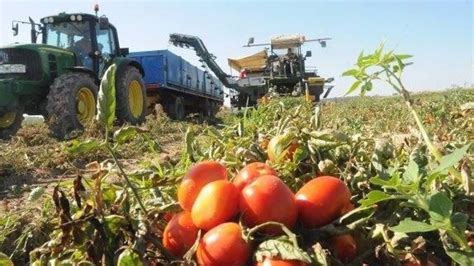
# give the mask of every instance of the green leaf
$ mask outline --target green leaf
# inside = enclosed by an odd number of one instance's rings
[[[469,148],[471,144],[467,144],[467,145],[455,150],[450,154],[447,155],[442,157],[440,164],[433,172],[441,172],[446,169],[457,164],[463,157]]]
[[[102,143],[98,142],[97,140],[89,139],[88,140],[82,141],[74,140],[65,148],[66,152],[73,154],[77,154],[86,153],[90,152],[102,146]]]
[[[393,197],[381,191],[377,190],[371,190],[373,191],[369,192],[365,198],[359,201],[359,202],[361,205],[362,206],[369,206],[379,202],[391,199]]]
[[[436,226],[422,222],[414,221],[410,218],[407,218],[403,220],[396,226],[390,228],[391,231],[402,233],[423,232],[433,231],[439,229]]]
[[[326,253],[320,244],[321,243],[316,243],[313,247],[314,255],[313,257],[316,263],[316,265],[321,266],[328,266],[330,265],[329,260]]]
[[[402,60],[414,57],[412,55],[404,54],[396,54],[398,55],[394,55],[401,60]]]
[[[398,175],[399,174],[393,174],[389,180],[386,180],[381,178],[377,176],[373,177],[370,179],[370,183],[381,186],[387,188],[396,188],[400,183],[400,179]]]
[[[353,92],[358,89],[361,84],[361,82],[362,81],[358,80],[354,82],[348,90],[345,95],[347,95]]]
[[[371,81],[367,81],[363,84],[365,85],[362,85],[361,90],[361,95],[365,95],[365,93],[371,91],[373,87],[373,85]]]
[[[357,69],[351,69],[349,70],[348,70],[344,72],[343,72],[342,76],[356,76],[359,72],[359,70]]]
[[[13,262],[11,260],[6,254],[0,252],[0,265],[9,266],[14,266]]]
[[[45,190],[45,188],[43,187],[37,187],[31,191],[28,198],[28,201],[33,202],[39,199],[44,194]]]
[[[146,131],[134,126],[125,126],[127,127],[123,127],[118,130],[114,132],[114,139],[117,143],[122,144],[129,140],[131,138],[135,136],[139,133],[142,133]]]
[[[140,257],[136,252],[129,248],[127,248],[121,253],[118,259],[117,264],[119,266],[140,266],[144,265],[140,258]]]
[[[99,123],[107,129],[111,128],[115,119],[116,101],[115,75],[116,69],[116,65],[112,64],[106,71],[102,79],[101,83],[98,97],[97,110],[98,111],[96,119],[97,119]]]
[[[456,262],[460,265],[467,266],[473,266],[474,264],[474,250],[470,249],[472,250],[466,251],[468,250],[446,250],[447,255],[449,256]]]
[[[420,179],[419,172],[419,167],[417,163],[413,160],[410,160],[408,165],[403,175],[405,181],[411,182],[412,183],[416,182]]]
[[[460,232],[464,232],[466,230],[466,226],[468,221],[468,215],[463,213],[455,212],[451,217],[451,224],[457,228]]]
[[[104,218],[104,226],[106,230],[109,235],[109,237],[111,237],[119,233],[122,226],[126,225],[127,223],[126,219],[123,217],[119,215],[109,215],[105,217]]]
[[[429,204],[429,213],[432,219],[438,221],[444,221],[448,220],[449,221],[451,216],[453,205],[452,201],[443,193],[442,192],[438,192],[430,197]]]
[[[259,245],[255,253],[255,257],[257,261],[262,262],[266,256],[270,258],[277,256],[284,260],[299,260],[307,263],[311,263],[311,257],[304,251],[298,247],[295,247],[288,237],[284,236],[278,238],[266,240]]]

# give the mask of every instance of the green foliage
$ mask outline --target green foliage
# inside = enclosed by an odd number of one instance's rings
[[[115,119],[116,103],[116,94],[115,81],[116,65],[112,64],[106,71],[101,82],[98,96],[97,105],[97,120],[107,131],[111,128]]]
[[[278,238],[270,239],[262,242],[257,248],[255,255],[256,261],[262,262],[266,257],[269,258],[277,257],[281,259],[288,260],[297,260],[308,263],[312,263],[311,258],[307,253],[297,246],[296,246],[286,237],[280,237]]]

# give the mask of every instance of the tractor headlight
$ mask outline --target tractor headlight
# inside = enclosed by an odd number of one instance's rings
[[[49,23],[53,23],[54,22],[54,18],[53,17],[49,17],[48,20]]]
[[[76,16],[72,15],[71,14],[70,19],[71,21],[75,21],[76,20]]]
[[[76,17],[77,21],[82,21],[82,16],[81,15],[77,15]]]
[[[22,64],[2,64],[4,65],[0,65],[0,72],[1,74],[14,73],[26,73],[26,65]]]

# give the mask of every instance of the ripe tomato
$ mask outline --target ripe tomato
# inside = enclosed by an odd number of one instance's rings
[[[209,230],[222,223],[227,221],[238,213],[239,209],[238,203],[239,197],[239,192],[232,182],[225,180],[218,180],[207,184],[203,187],[195,201],[191,213],[193,222],[199,229]]]
[[[265,257],[264,261],[255,263],[255,266],[308,266],[310,265],[302,261],[296,260],[283,260],[279,258],[271,258]]]
[[[204,265],[208,266],[217,265],[245,265],[251,255],[251,246],[242,237],[242,231],[240,227],[237,223],[224,223],[215,227],[206,233],[204,235],[200,241],[196,254],[197,261],[199,265]]]
[[[193,166],[191,168],[184,177],[178,189],[178,200],[182,208],[187,211],[191,211],[193,204],[201,189],[207,184],[213,181],[219,180],[223,180],[227,179],[227,174],[226,170],[224,166],[217,162],[211,161],[205,161],[196,164]]]
[[[278,135],[273,137],[268,144],[267,153],[269,160],[274,162],[281,160],[292,160],[294,153],[299,146],[296,140],[291,139],[289,135]]]
[[[261,162],[255,162],[250,164],[249,164],[239,171],[235,178],[233,182],[234,184],[238,189],[240,191],[247,185],[251,183],[253,181],[258,177],[264,175],[272,175],[276,176],[277,175],[276,171],[266,164]]]
[[[250,227],[270,221],[279,222],[291,229],[295,224],[297,217],[297,209],[294,194],[278,177],[270,175],[265,175],[257,178],[255,181],[248,185],[242,190],[240,198],[240,209],[244,223]],[[263,229],[264,232],[271,234],[277,234],[281,232],[280,228],[271,226]]]
[[[329,240],[329,244],[330,246],[329,248],[338,259],[345,264],[350,262],[356,257],[357,251],[357,246],[355,241],[351,235],[349,234],[344,234],[346,235],[341,235],[333,237]]]
[[[310,228],[316,228],[327,224],[339,217],[349,210],[351,207],[350,198],[351,196],[348,188],[343,181],[335,177],[329,176],[321,176],[313,179],[304,185],[296,194],[296,201],[298,208],[299,217],[305,227]]]
[[[184,211],[173,216],[165,228],[162,241],[164,247],[172,254],[179,257],[183,256],[191,247],[195,242],[197,237],[198,229],[193,223],[189,212]]]

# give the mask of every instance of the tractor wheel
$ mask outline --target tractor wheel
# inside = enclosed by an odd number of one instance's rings
[[[89,124],[94,120],[96,113],[96,101],[98,88],[91,76],[85,73],[66,73],[55,79],[50,89],[47,99],[47,122],[52,133],[56,137],[62,139],[71,138],[70,133],[77,130],[82,131],[85,125]]]
[[[0,113],[0,139],[2,139],[6,140],[15,135],[20,128],[21,128],[21,124],[23,119],[23,108],[19,107],[15,108],[17,109],[7,112],[3,113]]]
[[[207,99],[205,99],[202,108],[202,112],[203,116],[208,118],[213,117],[213,103]]]
[[[174,100],[174,101],[170,106],[169,114],[172,119],[178,120],[182,120],[184,119],[186,114],[185,110],[184,101],[183,97],[176,97]]]
[[[117,73],[116,85],[117,109],[117,119],[120,121],[128,122],[134,125],[144,122],[145,118],[147,105],[146,104],[146,92],[142,76],[137,68],[130,66]]]

